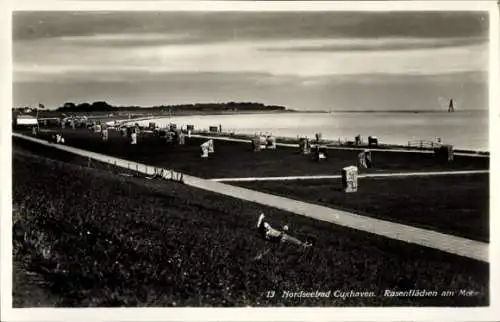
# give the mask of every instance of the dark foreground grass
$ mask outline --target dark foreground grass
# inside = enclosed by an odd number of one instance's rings
[[[357,193],[342,193],[340,180],[275,181],[247,182],[231,183],[239,186],[301,200],[320,204],[358,213],[364,215],[429,229],[482,241],[489,241],[489,174],[473,174],[465,175],[418,177],[401,177],[363,178],[358,181],[359,187]]]
[[[305,156],[298,153],[298,148],[279,147],[276,151],[265,150],[260,152],[252,152],[250,143],[244,143],[215,140],[215,153],[205,160],[201,159],[200,144],[207,140],[191,138],[187,140],[185,146],[173,146],[168,144],[163,140],[150,134],[141,134],[138,139],[139,144],[133,146],[117,132],[111,130],[109,141],[103,142],[98,134],[79,129],[75,130],[66,129],[64,134],[68,145],[127,159],[134,161],[173,169],[204,178],[287,176],[316,175],[325,175],[340,174],[341,168],[351,165],[356,165],[358,151],[344,150],[330,150],[328,160],[320,163],[313,160],[311,156]],[[484,169],[489,168],[489,158],[456,156],[454,162],[444,164],[436,161],[433,154],[390,152],[372,152],[372,157],[374,164],[374,169],[362,169],[361,172],[386,172]],[[39,137],[48,137],[51,133],[41,133]]]
[[[488,304],[489,269],[487,264],[341,227],[226,197],[171,182],[158,182],[135,178],[123,178],[109,172],[51,160],[34,155],[26,147],[20,148],[14,141],[13,172],[13,203],[18,215],[14,227],[15,258],[28,258],[28,269],[42,276],[45,287],[55,296],[57,306],[244,306],[292,305],[353,306],[359,305],[380,306],[416,305],[421,306],[475,306]],[[297,236],[313,236],[317,239],[316,247],[305,251],[284,245],[269,245],[255,235],[254,227],[257,214],[262,209],[276,226],[287,222]],[[371,291],[374,297],[335,297],[315,299],[283,299],[280,294],[284,291]],[[382,297],[385,289],[453,290],[457,292],[456,296],[416,297]],[[33,296],[21,293],[14,278],[14,297]],[[474,296],[459,296],[459,290],[473,290]],[[278,293],[273,299],[265,296],[271,289]],[[254,257],[268,251],[260,260]]]

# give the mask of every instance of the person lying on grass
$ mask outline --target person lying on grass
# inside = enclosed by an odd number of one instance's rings
[[[284,232],[289,230],[287,225],[283,226],[283,231],[278,230],[272,227],[268,222],[264,220],[265,216],[263,213],[261,213],[258,220],[257,227],[258,232],[261,237],[266,240],[273,242],[279,242],[283,243],[287,242],[306,248],[312,246],[312,243],[309,241],[303,242],[294,237],[293,237]]]

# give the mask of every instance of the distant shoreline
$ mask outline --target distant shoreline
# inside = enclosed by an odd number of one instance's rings
[[[128,115],[142,117],[165,117],[184,116],[227,115],[240,115],[263,114],[286,114],[290,113],[294,114],[298,113],[309,114],[332,114],[343,113],[358,114],[362,113],[367,114],[397,113],[414,114],[434,113],[439,114],[447,114],[472,112],[475,113],[486,113],[490,110],[461,110],[450,113],[442,110],[330,110],[307,110],[287,109],[285,110],[260,110],[218,111],[214,110],[198,111],[181,110],[169,112],[164,111],[138,110],[104,111],[87,111],[89,112],[77,111],[73,112],[52,110],[39,110],[39,118],[50,117],[68,117],[72,115],[77,116],[85,115],[90,118],[100,118],[112,116],[113,117],[119,116],[124,117]],[[36,111],[32,111],[27,115],[36,115]]]
[[[179,116],[228,115],[240,115],[259,114],[294,113],[301,112],[303,111],[285,110],[257,110],[235,111],[171,111],[173,112],[142,110],[134,110],[126,111],[128,110],[116,111],[94,111],[84,112],[80,111],[74,112],[69,112],[53,110],[39,110],[38,118],[45,118],[69,117],[74,116],[86,116],[91,119],[94,118],[107,118],[111,117],[114,118],[119,117],[123,119],[128,116],[135,117],[148,117],[163,118]],[[28,115],[36,116],[36,110],[35,112],[25,113]]]

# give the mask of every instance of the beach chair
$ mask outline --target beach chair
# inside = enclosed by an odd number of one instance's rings
[[[316,146],[315,157],[316,161],[326,160],[327,158],[327,150],[326,146],[322,146],[318,145]]]
[[[268,136],[267,138],[267,142],[266,147],[268,149],[275,150],[276,148],[276,138],[272,136]]]
[[[201,153],[201,158],[204,159],[208,158],[209,150],[209,145],[208,141],[200,145],[202,154]]]
[[[252,139],[252,147],[254,152],[258,152],[261,151],[260,138],[258,137],[256,137]]]
[[[378,138],[374,136],[369,136],[368,139],[368,146],[371,147],[378,146]]]
[[[357,192],[358,188],[358,168],[355,166],[347,166],[349,167],[344,167],[341,172],[342,180],[342,191],[346,193],[350,193]]]

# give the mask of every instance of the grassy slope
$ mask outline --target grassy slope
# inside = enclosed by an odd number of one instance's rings
[[[15,144],[13,182],[14,205],[20,216],[14,229],[16,253],[30,258],[30,270],[38,272],[59,300],[55,305],[70,306],[144,306],[305,305],[443,305],[450,306],[488,304],[488,265],[482,263],[340,227],[169,182],[155,182],[137,178],[121,178],[107,172],[53,161],[32,155]],[[380,294],[386,288],[397,289],[458,290],[463,288],[478,291],[480,295],[471,297],[403,298],[376,297],[367,299],[353,298],[344,300],[335,298],[317,300],[305,299],[299,300],[267,299],[264,293],[269,290],[371,290]],[[289,223],[292,232],[300,236],[311,235],[318,239],[316,247],[305,252],[286,246],[270,246],[256,236],[253,228],[257,212],[264,210],[275,224]],[[254,260],[255,255],[269,248],[271,252],[260,260]],[[51,156],[66,159],[65,153],[50,151]],[[21,297],[18,285],[14,285],[14,296]],[[28,233],[30,243],[22,242],[24,232]],[[46,258],[39,256],[44,249]],[[86,163],[74,158],[72,162]]]
[[[239,186],[343,209],[374,217],[430,229],[483,241],[489,241],[489,176],[485,174],[475,174],[471,175],[401,178],[364,178],[359,180],[359,189],[357,193],[345,194],[340,189],[341,185],[340,180],[275,181],[261,182],[249,182],[233,183]]]
[[[23,254],[25,255],[16,254],[13,259],[13,278],[12,282],[14,286],[12,295],[13,299],[13,308],[36,307],[54,307],[60,299],[54,294],[47,290],[47,286],[41,275],[29,270],[29,266],[30,256]]]
[[[340,174],[340,169],[346,166],[356,164],[358,152],[346,150],[331,150],[327,161],[319,163],[312,160],[311,156],[305,156],[298,153],[298,149],[279,147],[277,151],[262,151],[258,153],[252,152],[250,144],[222,141],[215,141],[215,154],[210,156],[209,160],[201,160],[200,156],[201,152],[199,145],[206,140],[194,139],[188,139],[185,146],[170,146],[160,139],[147,134],[139,136],[139,144],[135,146],[130,145],[126,139],[120,137],[118,133],[111,131],[109,142],[102,142],[98,134],[91,133],[85,130],[69,130],[64,131],[67,144],[89,150],[103,153],[149,164],[173,168],[187,173],[206,178],[229,177],[314,175],[325,174],[327,175]],[[489,158],[476,158],[457,156],[454,162],[445,164],[437,163],[432,154],[403,153],[387,152],[372,152],[372,157],[374,164],[374,169],[362,170],[360,172],[411,171],[442,170],[488,169]],[[48,135],[43,132],[42,137]]]
[[[361,179],[359,193],[346,195],[339,191],[340,185],[339,180],[320,180],[273,182],[238,183],[238,185],[354,211],[368,215],[485,241],[489,240],[489,221],[488,208],[489,188],[487,175],[469,175],[465,176],[421,178],[383,178]],[[145,135],[137,146],[132,146],[112,131],[110,142],[101,142],[98,135],[85,131],[67,130],[66,135],[68,144],[95,151],[105,153],[148,164],[175,168],[186,172],[204,177],[232,177],[331,174],[338,174],[341,167],[350,164],[350,160],[355,159],[356,151],[332,151],[327,162],[317,163],[289,148],[257,153],[249,151],[249,145],[231,142],[216,141],[216,154],[208,160],[200,160],[198,152],[199,140],[195,139],[189,140],[186,146],[170,146],[149,136]],[[377,163],[374,169],[362,170],[362,172],[408,171],[452,169],[484,169],[488,167],[488,158],[457,157],[453,163],[443,165],[435,162],[432,155],[410,153],[374,152],[372,157]]]

